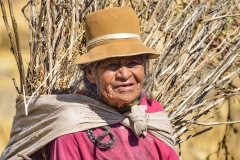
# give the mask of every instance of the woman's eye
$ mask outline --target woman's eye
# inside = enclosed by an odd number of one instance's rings
[[[128,63],[127,66],[127,67],[131,68],[141,64],[141,63],[136,61],[132,61]]]
[[[111,70],[115,70],[119,68],[119,64],[113,63],[112,63],[105,65],[104,69],[105,68]]]

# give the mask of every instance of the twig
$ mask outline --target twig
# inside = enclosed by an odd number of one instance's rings
[[[29,19],[26,15],[25,13],[25,9],[29,6],[32,1],[33,0],[29,0],[26,5],[22,8],[22,12],[26,20],[28,21],[29,27],[30,28],[32,29],[33,33],[35,33],[35,29],[33,28],[32,24]]]
[[[18,87],[16,83],[16,82],[15,78],[11,78],[9,75],[8,77],[12,79],[13,82],[16,90],[18,94],[21,94],[21,92]]]
[[[29,115],[28,114],[28,107],[26,103],[26,97],[24,87],[23,85],[23,92],[24,90],[23,95],[24,100],[25,112],[25,116]]]
[[[239,121],[235,121],[225,122],[217,122],[207,123],[203,123],[195,121],[192,121],[191,123],[204,126],[208,126],[219,125],[232,124],[240,123],[240,119]]]
[[[229,17],[233,17],[240,16],[240,14],[234,14],[230,15],[226,15],[220,16],[213,18],[202,21],[205,22],[214,21],[215,20],[224,18]]]
[[[75,4],[76,5],[74,0],[73,0],[72,4],[72,8],[71,23],[70,38],[70,44],[72,44],[75,37],[74,36],[74,32],[76,27],[76,23],[75,23],[76,21],[75,16],[76,8]],[[72,59],[73,45],[71,45],[69,49],[68,61],[69,60],[71,60]],[[95,1],[95,7],[97,6],[96,4],[96,0]],[[95,9],[96,11],[96,8]]]
[[[16,44],[16,42],[11,32],[8,21],[5,8],[4,6],[4,2],[3,4],[2,0],[0,0],[1,7],[3,15],[3,17],[5,25],[6,28],[9,36],[12,48],[13,54],[15,58],[18,68],[18,69],[20,76],[21,77],[21,71],[22,73],[20,62],[19,63],[18,50]],[[20,81],[21,79],[20,77]]]
[[[31,158],[27,156],[20,153],[18,153],[17,156],[23,158],[25,160],[33,160]]]
[[[47,44],[48,60],[48,71],[49,81],[52,81],[52,77],[53,63],[53,59],[52,54],[53,54],[51,45],[51,41],[52,27],[51,13],[50,8],[50,0],[47,0],[46,3],[47,19],[48,19],[47,28]],[[51,85],[50,85],[51,83],[48,83],[47,87],[48,85],[51,89]]]
[[[210,127],[205,129],[204,129],[194,134],[190,135],[183,139],[178,142],[181,143],[187,140],[196,136],[204,133],[212,129],[214,127]]]
[[[25,72],[23,63],[22,58],[20,46],[19,34],[18,33],[17,23],[15,19],[15,17],[13,11],[12,4],[11,0],[8,0],[10,13],[11,15],[12,23],[15,35],[16,47],[17,51],[16,52],[18,59],[19,67],[18,65],[19,69],[20,79],[21,89],[21,93],[23,93],[23,88],[21,87],[26,85],[25,74]]]

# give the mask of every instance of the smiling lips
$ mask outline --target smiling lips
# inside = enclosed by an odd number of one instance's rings
[[[125,85],[121,85],[124,87],[132,86],[134,84],[127,84]]]
[[[121,91],[128,91],[133,90],[135,86],[134,83],[131,83],[127,84],[117,85],[115,88]]]

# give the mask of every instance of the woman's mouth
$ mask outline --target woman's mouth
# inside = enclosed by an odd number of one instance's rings
[[[134,84],[127,84],[125,85],[121,85],[124,87],[132,86]]]
[[[133,90],[135,85],[132,83],[128,83],[130,84],[123,84],[116,87],[119,91],[129,91]]]

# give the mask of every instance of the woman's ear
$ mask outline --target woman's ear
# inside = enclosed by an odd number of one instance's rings
[[[95,84],[96,82],[96,75],[95,77],[93,70],[92,72],[92,68],[90,68],[89,64],[86,68],[86,76],[87,78],[90,82]]]

